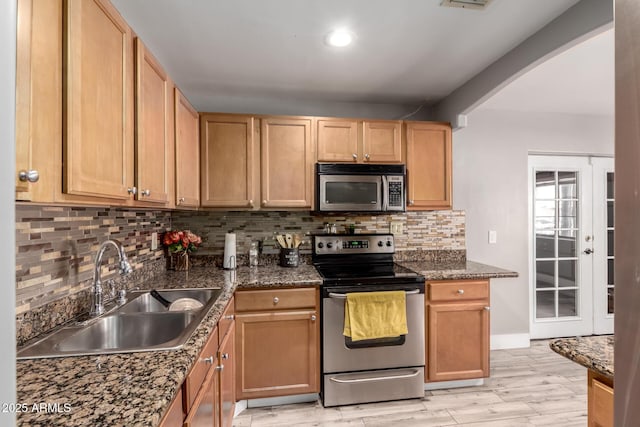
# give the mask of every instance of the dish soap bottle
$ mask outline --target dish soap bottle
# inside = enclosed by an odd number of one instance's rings
[[[250,243],[249,256],[249,266],[252,267],[257,267],[258,265],[259,246],[257,241],[253,241]]]

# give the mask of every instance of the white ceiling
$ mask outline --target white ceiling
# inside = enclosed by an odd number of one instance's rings
[[[447,95],[573,5],[578,0],[493,0],[485,11],[440,7],[441,0],[225,0],[112,0],[125,18],[164,66],[199,111],[212,110],[206,103],[210,96],[271,97],[281,99],[314,99],[320,101],[408,104],[434,103]],[[330,48],[322,40],[331,29],[346,27],[356,34],[355,43],[345,49]]]
[[[485,109],[510,110],[525,112],[543,112],[610,116],[614,116],[614,31],[611,29],[595,36],[542,63],[510,83],[478,108]]]

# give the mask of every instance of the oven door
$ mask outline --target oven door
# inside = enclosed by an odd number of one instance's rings
[[[424,301],[424,295],[417,285],[415,290],[407,290],[406,301],[408,334],[398,337],[352,342],[350,338],[343,336],[344,318],[344,307],[346,299],[346,294],[338,288],[326,289],[324,293],[322,314],[323,324],[323,373],[332,373],[397,368],[424,366],[425,362]],[[363,289],[358,292],[367,291]]]
[[[334,212],[338,211],[382,211],[382,176],[378,175],[319,175],[318,190],[318,207],[320,211]]]

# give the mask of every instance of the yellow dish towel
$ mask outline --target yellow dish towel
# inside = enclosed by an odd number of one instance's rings
[[[380,292],[372,292],[350,293],[346,294],[344,328],[343,335],[349,337],[354,341],[391,337],[396,337],[408,333],[406,314],[406,296],[404,291],[384,291]]]

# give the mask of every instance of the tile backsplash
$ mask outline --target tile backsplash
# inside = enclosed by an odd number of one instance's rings
[[[198,253],[216,255],[223,254],[225,234],[230,231],[236,233],[237,249],[239,255],[248,251],[250,242],[255,239],[263,243],[263,253],[277,253],[278,247],[273,235],[287,232],[303,234],[322,232],[325,223],[335,223],[339,233],[344,233],[350,224],[354,224],[356,233],[389,233],[389,221],[398,221],[403,223],[403,233],[396,237],[396,251],[465,250],[465,211],[455,211],[434,211],[412,212],[384,215],[332,216],[322,215],[314,215],[309,212],[172,212],[172,224],[175,229],[189,229],[203,238],[203,242]],[[305,237],[301,250],[304,254],[310,252],[309,237]]]
[[[20,314],[71,295],[88,290],[93,276],[94,259],[100,244],[108,238],[121,240],[135,272],[126,279],[130,281],[142,272],[153,275],[154,265],[160,272],[166,267],[162,247],[151,252],[151,233],[163,231],[170,226],[170,212],[147,210],[131,210],[101,207],[56,207],[25,205],[17,205],[16,213],[16,314]],[[116,252],[110,249],[105,254],[105,261],[103,265],[103,277],[123,280],[115,271]]]

